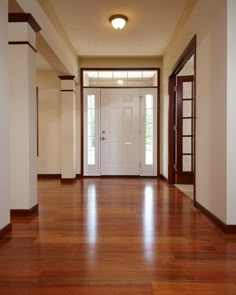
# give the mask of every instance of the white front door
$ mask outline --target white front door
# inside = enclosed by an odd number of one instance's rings
[[[140,156],[139,143],[140,133],[139,96],[139,89],[102,89],[101,92],[101,139],[101,175],[140,175]]]

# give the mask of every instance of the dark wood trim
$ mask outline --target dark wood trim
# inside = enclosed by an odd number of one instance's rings
[[[24,22],[28,23],[31,27],[36,33],[40,31],[41,31],[41,27],[32,15],[33,14],[27,13],[9,13],[8,16],[8,22],[12,22],[16,23],[20,22]]]
[[[193,122],[194,126],[193,128],[194,132],[193,133],[195,136],[193,136],[194,155],[193,159],[194,167],[194,191],[193,202],[195,207],[196,203],[196,172],[195,174],[196,168],[196,139],[195,141],[196,136],[196,54],[197,38],[195,34],[194,36],[182,54],[177,61],[169,77],[169,132],[168,136],[169,142],[168,151],[169,155],[168,164],[168,178],[169,184],[175,184],[175,129],[174,131],[175,124],[176,102],[176,95],[175,91],[176,83],[176,77],[191,57],[194,56],[194,84],[193,89],[194,93],[193,98],[194,99],[193,103],[194,111],[193,115],[194,119]]]
[[[62,89],[61,92],[71,92],[76,93],[76,91],[72,89]]]
[[[74,80],[78,85],[78,80],[76,76],[72,75],[60,75],[58,76],[60,80]]]
[[[168,124],[168,180],[169,184],[174,184],[175,182],[175,167],[174,169],[175,163],[175,123],[176,103],[176,98],[174,88],[175,90],[176,85],[176,81],[175,76],[171,76],[169,79],[169,103]]]
[[[236,234],[236,225],[228,225],[226,224],[212,213],[202,205],[196,201],[195,206],[196,204],[196,208],[197,208],[206,216],[220,228],[224,233],[229,234]]]
[[[80,147],[81,151],[80,155],[81,171],[81,175],[84,176],[83,174],[84,170],[84,106],[83,99],[84,101],[83,94],[83,75],[84,69],[81,68],[80,71],[80,139],[81,145]]]
[[[27,217],[32,216],[38,214],[39,210],[39,207],[37,203],[35,206],[34,206],[30,209],[11,209],[10,211],[11,217]]]
[[[37,177],[38,179],[43,180],[55,179],[59,179],[61,178],[61,174],[38,174]]]
[[[99,179],[103,178],[108,179],[121,179],[125,178],[130,179],[145,179],[143,178],[147,179],[148,178],[153,179],[157,179],[157,176],[150,176],[134,175],[109,175],[91,176],[87,175],[85,176],[81,176],[82,179],[91,179],[89,178],[93,179],[94,178]]]
[[[168,183],[168,179],[162,174],[159,174],[159,179],[167,183]]]
[[[10,223],[1,229],[0,230],[0,239],[5,237],[6,235],[12,231],[12,224]]]
[[[39,155],[39,102],[38,87],[36,87],[36,131],[37,135],[36,133],[37,139],[37,158]]]
[[[196,52],[196,46],[197,38],[195,34],[194,36],[187,46],[184,51],[179,58],[173,68],[172,71],[171,75],[177,75],[183,68],[188,61]]]
[[[9,41],[8,44],[11,45],[28,45],[36,54],[37,52],[37,50],[30,42],[26,41]]]
[[[139,87],[140,86],[96,86],[88,87],[90,86],[86,86],[82,88],[87,89],[98,89],[96,88],[103,89],[134,89],[141,88],[139,89],[146,88],[150,88],[153,89],[151,88],[155,89],[159,87],[157,86],[145,86],[147,87],[143,86]]]
[[[141,67],[133,68],[124,68],[126,67],[118,68],[119,67],[115,68],[96,68],[90,67],[92,68],[81,68],[82,71],[155,71],[161,68],[153,67],[143,67],[139,68]],[[99,88],[98,86],[97,88]]]
[[[161,108],[160,103],[161,105],[160,90],[160,78],[161,72],[159,67],[157,70],[158,75],[157,86],[158,84],[157,93],[157,165],[157,176],[161,175],[160,174],[160,125],[161,121],[160,116]]]
[[[84,139],[83,141],[84,136],[83,129],[84,119],[83,112],[84,114],[83,107],[83,89],[86,88],[116,88],[120,89],[129,88],[153,88],[157,89],[157,164],[158,162],[157,171],[157,176],[159,176],[160,172],[160,100],[161,102],[160,95],[160,77],[161,73],[160,68],[152,67],[148,67],[146,68],[81,68],[80,71],[80,91],[81,109],[80,107],[81,115],[81,173],[83,176],[83,170],[84,162],[83,164],[84,146]],[[158,75],[157,80],[157,87],[104,87],[84,87],[83,82],[83,72],[86,71],[146,71],[157,71]]]

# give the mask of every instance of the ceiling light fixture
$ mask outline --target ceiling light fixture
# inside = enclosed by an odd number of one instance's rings
[[[109,19],[109,20],[114,28],[118,30],[119,30],[123,29],[126,24],[128,20],[128,19],[129,18],[124,15],[118,14],[116,15],[112,15]]]

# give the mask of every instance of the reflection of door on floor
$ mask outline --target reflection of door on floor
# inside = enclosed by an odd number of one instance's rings
[[[133,88],[125,88],[121,89],[107,88],[100,89],[86,88],[84,91],[84,175],[144,175],[157,176],[157,123],[156,112],[157,106],[156,89],[148,88],[143,89]]]
[[[194,176],[193,172],[194,170],[194,157],[193,132],[194,128],[193,123],[194,123],[193,116],[194,112],[193,105],[193,95],[194,91],[193,86],[194,76],[181,76],[177,77],[177,109],[176,107],[177,115],[177,124],[176,141],[177,145],[176,154],[176,183],[181,184],[193,184]]]

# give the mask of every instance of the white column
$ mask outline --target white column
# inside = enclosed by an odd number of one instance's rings
[[[76,91],[75,93],[76,85],[76,81],[74,76],[58,76],[61,80],[61,179],[74,179],[76,176]]]
[[[7,226],[10,222],[10,216],[9,185],[9,128],[8,123],[9,119],[8,108],[8,0],[2,0],[0,3],[0,237],[1,235],[1,230]]]
[[[11,192],[11,209],[18,210],[29,210],[37,207],[37,180],[36,157],[37,132],[36,125],[36,62],[36,33],[41,29],[30,14],[19,13],[21,14],[9,14],[9,59],[10,63],[9,68],[9,90],[10,112],[10,170]]]

